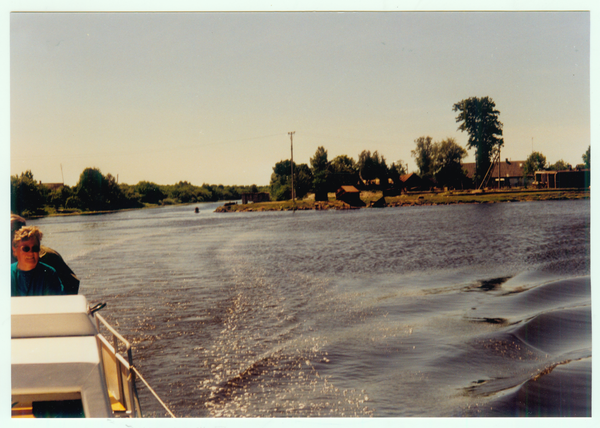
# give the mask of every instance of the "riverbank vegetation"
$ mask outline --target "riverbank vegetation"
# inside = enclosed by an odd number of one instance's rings
[[[590,191],[573,189],[557,190],[522,190],[509,191],[467,192],[431,192],[402,194],[398,196],[383,196],[383,191],[362,191],[359,197],[366,203],[366,207],[374,208],[466,204],[479,204],[509,202],[540,201],[575,199],[590,199]],[[217,212],[253,212],[276,211],[313,210],[339,210],[358,209],[336,199],[334,193],[329,193],[327,201],[316,201],[313,193],[305,198],[295,201],[276,201],[247,204],[226,204],[217,208]]]
[[[59,214],[69,214],[111,211],[146,207],[240,199],[242,193],[266,191],[268,187],[248,186],[229,186],[205,184],[197,186],[185,181],[170,185],[161,185],[143,180],[135,185],[120,183],[110,174],[104,175],[98,168],[87,168],[81,173],[78,184],[72,187],[65,185],[48,185],[36,181],[31,170],[11,177],[11,212],[27,218]]]

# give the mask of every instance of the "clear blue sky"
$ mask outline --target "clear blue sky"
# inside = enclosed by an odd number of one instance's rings
[[[97,167],[131,185],[143,180],[169,185],[184,179],[194,184],[268,184],[274,163],[290,157],[290,131],[294,131],[294,161],[307,164],[319,145],[326,148],[330,160],[343,153],[356,159],[362,150],[378,151],[390,164],[401,159],[416,171],[411,153],[416,137],[430,136],[437,141],[451,136],[465,148],[468,136],[458,131],[452,104],[472,96],[489,96],[494,100],[505,128],[502,157],[522,161],[534,150],[542,152],[551,164],[561,159],[575,166],[590,144],[590,14],[586,12],[394,12],[90,13],[13,13],[10,18],[10,175],[31,170],[37,180],[75,185],[84,167]],[[564,7],[591,6],[591,2],[561,3]],[[70,10],[54,1],[53,10]],[[407,2],[421,8],[429,2]],[[384,2],[391,9],[402,2]],[[465,161],[474,161],[473,149]]]

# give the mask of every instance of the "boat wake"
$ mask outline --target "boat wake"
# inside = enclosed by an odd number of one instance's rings
[[[500,318],[497,313],[488,318],[481,318],[472,320],[503,324],[503,328],[490,335],[472,340],[471,347],[476,354],[478,363],[485,359],[487,367],[502,367],[501,374],[475,379],[463,389],[463,393],[481,400],[480,406],[467,408],[464,413],[469,416],[591,416],[591,282],[589,276],[553,282],[520,292],[507,294],[504,298],[512,300],[501,305],[505,313]]]

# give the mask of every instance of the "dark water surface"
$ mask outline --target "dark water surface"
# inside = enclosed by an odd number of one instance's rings
[[[133,342],[138,369],[178,417],[303,416],[449,417],[464,416],[591,416],[590,202],[583,200],[308,212],[214,213],[217,204],[199,205],[200,213],[195,215],[193,206],[150,209],[106,215],[48,218],[30,222],[43,229],[45,244],[59,251],[82,280],[81,291],[91,303],[108,302],[102,314]],[[167,415],[144,387],[139,393],[146,416],[162,417]]]

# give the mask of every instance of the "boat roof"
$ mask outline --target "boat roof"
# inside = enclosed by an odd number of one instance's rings
[[[30,401],[43,400],[53,401],[70,399],[79,395],[86,417],[111,417],[112,413],[108,395],[104,387],[104,372],[98,345],[97,330],[88,313],[88,303],[83,295],[67,296],[21,297],[11,297],[11,391],[13,405]]]
[[[11,338],[58,337],[87,336],[93,336],[98,333],[96,327],[88,315],[88,304],[86,298],[81,295],[70,295],[66,296],[11,297]]]

